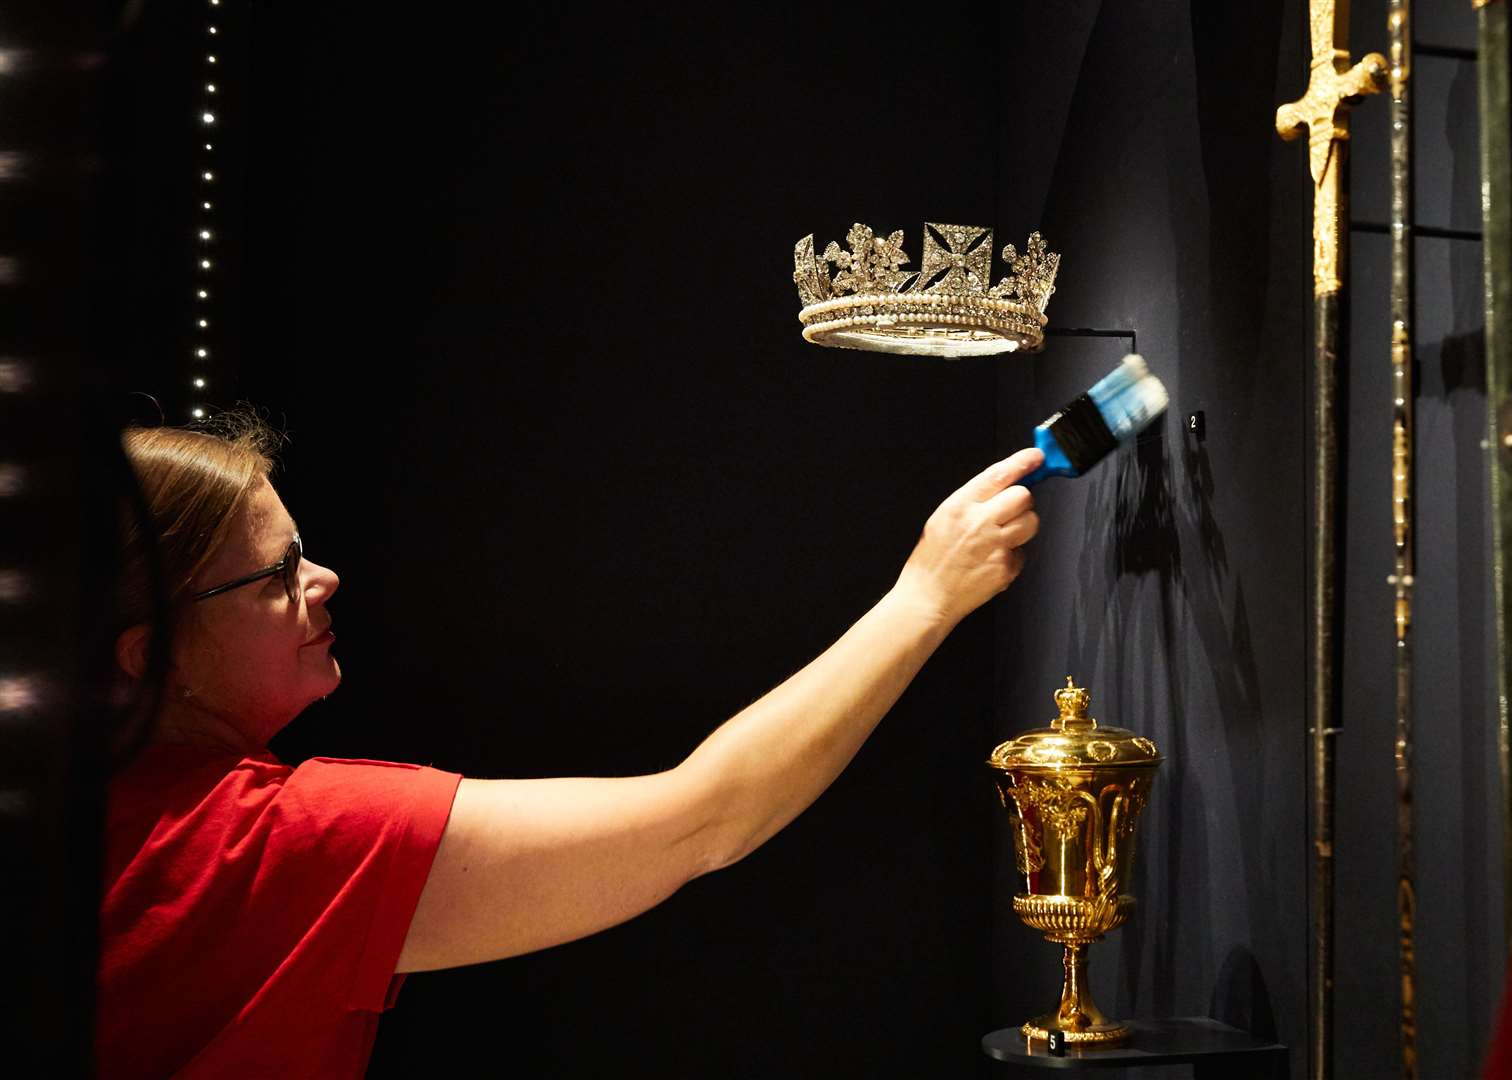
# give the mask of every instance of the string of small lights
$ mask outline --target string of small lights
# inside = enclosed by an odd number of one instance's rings
[[[214,254],[217,231],[214,222],[217,200],[215,194],[218,175],[216,165],[216,138],[220,123],[217,75],[219,60],[216,49],[220,30],[215,20],[222,0],[207,0],[206,33],[207,43],[204,58],[204,76],[198,119],[205,138],[199,184],[201,195],[195,230],[195,261],[192,341],[191,386],[189,414],[193,420],[205,419],[210,408],[207,397],[212,356],[212,314],[214,310]]]

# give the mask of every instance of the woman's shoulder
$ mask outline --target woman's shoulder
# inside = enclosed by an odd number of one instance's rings
[[[254,811],[260,802],[288,794],[295,803],[315,800],[336,807],[349,802],[361,804],[375,796],[392,796],[416,787],[453,786],[460,777],[429,766],[371,759],[316,756],[290,766],[268,750],[239,753],[171,743],[157,743],[144,748],[110,783],[108,816],[111,826],[146,816],[157,819],[226,810]]]
[[[359,858],[374,846],[394,842],[420,825],[424,833],[443,829],[460,776],[426,766],[377,760],[313,757],[291,766],[268,751],[239,754],[168,744],[151,745],[111,782],[106,826],[107,884],[117,882],[123,874],[152,876],[154,866],[226,861],[227,852],[256,851],[261,862],[286,857]]]
[[[209,826],[228,824],[227,818],[256,797],[256,793],[282,783],[292,771],[270,753],[239,754],[179,744],[157,743],[144,747],[108,782],[105,831],[107,882],[115,879],[140,853],[158,843],[187,841],[192,834],[207,832]]]
[[[267,750],[244,754],[175,743],[153,743],[143,748],[111,780],[108,787],[111,819],[121,814],[129,816],[146,808],[160,810],[167,804],[199,799],[225,784],[258,784],[281,781],[291,773],[291,768]]]

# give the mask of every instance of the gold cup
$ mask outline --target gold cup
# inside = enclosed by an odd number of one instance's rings
[[[1091,694],[1067,677],[1066,686],[1053,694],[1060,713],[1046,728],[1033,729],[997,746],[989,758],[1013,832],[1016,865],[1024,887],[1014,898],[1014,912],[1051,942],[1064,944],[1064,984],[1059,1008],[1022,1024],[1022,1032],[1030,1038],[1047,1039],[1052,1031],[1062,1031],[1068,1043],[1109,1047],[1128,1038],[1128,1026],[1103,1014],[1093,1000],[1087,980],[1087,946],[1129,920],[1136,898],[1121,891],[1129,884],[1135,857],[1134,832],[1162,758],[1154,743],[1125,729],[1103,726],[1087,715]]]

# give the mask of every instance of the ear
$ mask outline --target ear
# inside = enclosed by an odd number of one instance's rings
[[[118,667],[134,680],[140,679],[145,671],[151,634],[149,626],[145,624],[138,624],[125,630],[117,637],[115,645],[115,656]]]

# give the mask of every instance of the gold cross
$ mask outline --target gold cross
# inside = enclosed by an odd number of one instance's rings
[[[1309,164],[1315,187],[1314,224],[1314,264],[1315,294],[1337,293],[1341,287],[1338,259],[1340,240],[1341,171],[1342,143],[1349,139],[1348,107],[1362,96],[1383,90],[1388,63],[1378,52],[1368,54],[1351,67],[1347,47],[1349,0],[1310,0],[1312,56],[1309,85],[1302,99],[1277,107],[1276,128],[1284,140],[1298,138],[1306,127],[1309,141]]]

